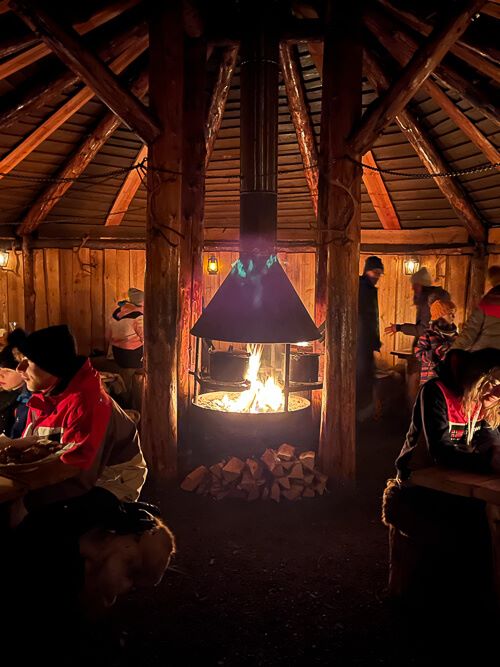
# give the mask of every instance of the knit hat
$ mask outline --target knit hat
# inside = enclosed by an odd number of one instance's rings
[[[12,347],[9,345],[5,346],[0,352],[0,368],[15,370],[19,364],[14,357],[12,351]]]
[[[488,277],[493,287],[500,285],[500,265],[492,265],[488,270]]]
[[[416,273],[411,276],[411,284],[413,285],[417,284],[426,287],[432,286],[432,278],[427,268],[422,266]]]
[[[430,305],[431,321],[435,321],[441,318],[445,318],[456,311],[456,307],[454,303],[450,301],[444,301],[440,299],[437,299]]]
[[[36,331],[29,335],[21,345],[19,349],[28,359],[45,371],[59,378],[63,378],[74,368],[74,364],[77,357],[76,346],[74,338],[69,329],[66,325],[57,325]]]
[[[143,291],[133,287],[128,289],[128,298],[131,303],[138,306],[143,305],[144,301],[144,293]]]
[[[364,274],[368,271],[375,270],[379,270],[384,271],[384,266],[380,258],[376,256],[371,256],[366,259],[364,267]]]

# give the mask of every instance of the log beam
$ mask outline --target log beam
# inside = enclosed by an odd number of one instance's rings
[[[190,329],[202,313],[203,281],[203,255],[205,176],[205,165],[207,148],[205,136],[206,122],[205,99],[198,91],[205,90],[206,80],[206,41],[202,38],[186,40],[183,133],[182,222],[183,237],[180,242],[179,312],[178,363],[178,414],[179,436],[181,443],[186,441],[190,400],[192,393],[192,383],[189,371],[193,363],[193,338],[190,334]]]
[[[0,160],[0,178],[13,169],[54,132],[75,113],[94,97],[94,92],[86,85],[58,109],[19,144]],[[147,48],[148,42],[147,35],[143,38],[134,43],[132,47],[125,51],[112,62],[111,67],[115,73],[121,72]]]
[[[105,226],[115,226],[120,225],[128,209],[142,182],[141,175],[138,169],[133,169],[128,172],[118,193],[106,218]],[[142,163],[147,156],[148,152],[148,145],[143,145],[136,156],[133,162],[134,165]]]
[[[17,231],[19,235],[31,233],[42,223],[53,208],[95,157],[101,148],[120,125],[121,121],[109,110],[102,118],[95,128],[72,153],[69,158],[57,174],[57,181],[51,182],[39,195],[30,207]],[[138,78],[132,87],[133,94],[141,98],[146,94],[148,85],[148,76],[146,70]],[[122,210],[116,207],[116,211]]]
[[[469,26],[471,19],[479,10],[486,0],[468,0],[460,10],[455,12],[440,25],[434,29],[429,37],[415,53],[393,82],[382,95],[373,102],[365,112],[361,122],[351,141],[354,151],[363,154],[369,149],[384,130],[405,107],[424,82],[439,64],[451,47]]]
[[[369,167],[373,167],[374,170],[363,168],[363,181],[374,208],[383,228],[387,230],[398,230],[402,228],[397,214],[381,174],[377,170],[377,164],[372,152],[368,151],[362,158],[363,163]]]
[[[150,18],[150,71],[149,92],[151,109],[161,123],[162,131],[158,138],[149,145],[148,164],[148,188],[145,293],[145,383],[142,416],[142,442],[148,462],[156,473],[168,478],[175,478],[177,469],[177,347],[179,264],[179,234],[181,218],[182,124],[183,100],[183,46],[184,42],[181,0],[171,0],[167,3],[149,3]]]
[[[463,37],[456,42],[450,49],[450,52],[477,70],[482,74],[500,83],[500,68],[498,65],[498,50],[483,49],[470,43]],[[394,16],[408,27],[414,30],[424,36],[428,36],[432,31],[432,26],[422,20],[412,13],[395,7],[389,0],[381,0],[382,5]],[[483,6],[480,11],[485,14],[486,6]]]
[[[446,88],[451,89],[497,125],[500,123],[500,107],[495,101],[498,96],[495,89],[475,81],[461,73],[458,69],[444,60],[433,72],[433,77]],[[391,34],[393,39],[404,53],[408,61],[420,46],[420,42],[415,39],[407,30],[405,26],[391,18],[382,8],[372,3],[366,3],[364,13],[364,21],[367,26],[376,36],[379,31]]]
[[[280,47],[280,54],[281,68],[288,100],[288,106],[295,130],[304,168],[305,178],[309,189],[314,211],[316,216],[318,211],[318,180],[319,176],[317,147],[312,124],[307,111],[307,104],[300,69],[300,62],[292,46],[282,41]]]
[[[74,25],[74,29],[81,35],[83,35],[106,23],[131,7],[135,6],[139,0],[119,0],[98,11],[87,21],[79,23]],[[0,64],[0,80],[1,80],[32,64],[47,55],[51,54],[51,49],[42,42],[15,57],[7,60]]]
[[[33,109],[46,105],[50,106],[66,89],[79,81],[79,76],[63,67],[61,73],[55,73],[56,68],[52,67],[51,72],[52,76],[48,79],[41,82],[36,82],[13,92],[12,94],[1,100],[0,117],[0,130],[5,128],[21,119]],[[108,41],[106,45],[98,51],[99,57],[105,61],[112,60],[129,47],[138,39],[143,39],[147,32],[147,25],[143,22],[113,39]]]
[[[361,116],[362,106],[362,52],[360,4],[329,1],[327,10],[322,98],[319,197],[319,219],[328,232],[325,239],[328,248],[327,263],[327,282],[325,364],[319,451],[320,466],[327,475],[346,480],[354,480],[356,468],[356,348],[360,223],[361,168],[354,161],[341,158],[347,155],[358,161],[361,155],[352,152],[346,141]]]
[[[62,26],[48,13],[39,7],[34,8],[28,0],[12,0],[10,5],[16,13],[53,51],[71,70],[75,72],[116,115],[133,131],[146,142],[154,140],[160,132],[158,123],[146,107],[124,86],[110,69],[84,44],[76,31]]]
[[[494,145],[460,109],[434,81],[429,79],[421,86],[449,116],[462,131],[486,157],[492,164],[498,164],[500,160],[500,153]],[[409,52],[403,48],[397,34],[384,23],[367,18],[368,26],[373,34],[377,39],[402,66],[406,65],[409,59]]]
[[[24,324],[27,331],[32,333],[36,328],[35,311],[36,313],[36,297],[34,277],[34,260],[33,251],[30,244],[30,236],[23,236],[22,241],[23,274],[24,288],[24,307],[25,313]]]
[[[235,67],[239,48],[238,46],[233,45],[226,48],[223,54],[217,78],[212,95],[208,113],[206,133],[206,148],[205,167],[209,167],[208,166],[221,125]]]
[[[484,243],[486,239],[486,230],[480,215],[465,191],[457,180],[434,175],[433,179],[454,210],[458,218],[462,221],[472,238],[479,243]],[[447,172],[450,170],[448,165],[426,133],[423,127],[410,111],[403,109],[396,118],[397,123],[430,174]],[[380,91],[386,90],[390,84],[390,76],[383,70],[375,56],[371,53],[364,51],[364,72],[373,87]]]

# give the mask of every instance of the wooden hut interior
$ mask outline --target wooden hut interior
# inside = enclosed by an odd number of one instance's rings
[[[391,419],[395,408],[385,387],[393,381],[404,396],[406,358],[413,353],[411,336],[385,331],[394,323],[415,322],[411,276],[426,266],[433,281],[452,295],[459,331],[489,288],[488,268],[500,263],[499,0],[303,0],[196,1],[96,0],[69,3],[38,0],[0,0],[0,328],[7,332],[18,325],[29,331],[66,323],[75,336],[80,354],[106,359],[108,319],[131,287],[144,291],[144,368],[137,372],[134,409],[139,410],[142,447],[152,475],[178,485],[198,464],[209,467],[224,457],[251,457],[290,439],[307,419],[307,449],[315,452],[322,494],[328,479],[348,488],[360,480],[359,425],[356,420],[356,336],[358,317],[358,280],[368,257],[379,256],[385,269],[377,286],[381,348],[376,354],[378,419]],[[302,316],[288,313],[275,337],[221,334],[218,349],[245,352],[247,342],[276,344],[278,364],[283,364],[285,414],[294,395],[306,400],[308,417],[295,416],[283,433],[277,415],[257,415],[244,423],[233,413],[228,428],[213,414],[197,429],[196,397],[219,386],[201,378],[210,326],[194,337],[190,330],[223,293],[226,278],[250,271],[244,261],[258,247],[284,271],[305,308],[304,323],[312,326],[308,351],[319,360],[318,374],[294,388],[289,384],[290,356],[300,354],[298,335],[285,333]],[[483,500],[489,503],[497,576],[500,569],[499,523],[500,489],[498,478]],[[227,323],[212,309],[212,320],[234,332],[245,319],[228,308]],[[442,491],[462,483],[473,496],[471,481],[433,479],[421,484]],[[210,428],[227,449],[196,450]],[[288,480],[275,494],[294,499]],[[238,427],[246,433],[237,449],[231,444]],[[215,495],[228,495],[217,481]],[[262,328],[267,314],[252,320]],[[269,443],[260,433],[274,433]]]

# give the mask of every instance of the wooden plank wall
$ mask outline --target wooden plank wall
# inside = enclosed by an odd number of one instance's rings
[[[70,250],[47,249],[34,251],[37,328],[65,322],[72,328],[82,353],[87,353],[93,348],[104,349],[104,338],[106,323],[117,301],[125,297],[129,285],[143,289],[145,261],[144,251],[140,250]],[[392,322],[414,321],[415,314],[409,277],[403,274],[404,257],[396,255],[384,255],[385,273],[379,284],[380,331]],[[457,321],[459,326],[463,323],[467,280],[470,261],[469,255],[428,255],[420,258],[421,264],[427,266],[436,282],[450,291],[458,307]],[[314,313],[315,254],[311,252],[280,253],[280,261],[309,312]],[[0,328],[7,328],[9,321],[24,324],[22,257],[18,254],[18,274],[0,269]],[[238,257],[238,253],[226,252],[210,253],[204,255],[205,281],[204,302],[206,306]],[[397,333],[396,338],[382,335],[383,344],[381,360],[392,365],[395,359],[389,352],[394,349],[408,350],[412,340]],[[208,275],[206,271],[207,259],[214,253],[219,261],[219,275]],[[16,258],[10,255],[8,269],[16,269]],[[360,263],[361,272],[366,256],[362,256]],[[497,256],[492,256],[490,264],[497,262]]]

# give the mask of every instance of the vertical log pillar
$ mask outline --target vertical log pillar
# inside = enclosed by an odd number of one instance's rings
[[[466,317],[468,318],[478,305],[480,300],[484,293],[488,263],[488,256],[485,252],[483,246],[478,246],[475,251],[471,259],[466,304]]]
[[[331,477],[347,480],[355,478],[356,410],[356,349],[360,224],[360,204],[361,168],[348,158],[359,160],[359,154],[349,153],[347,140],[361,116],[362,96],[361,2],[328,1],[324,52],[320,158],[319,205],[320,228],[328,228],[324,238],[327,243],[326,320],[325,367],[319,451],[320,464],[323,471]]]
[[[181,444],[185,441],[191,386],[189,372],[192,362],[192,338],[189,333],[192,325],[201,315],[202,303],[202,275],[204,204],[206,147],[205,132],[205,119],[206,41],[202,38],[186,40],[184,106],[182,204],[182,230],[184,236],[181,240],[180,251],[179,304],[178,381],[179,439]]]
[[[142,417],[142,440],[145,454],[151,469],[162,476],[172,478],[176,476],[177,461],[177,338],[179,267],[179,236],[181,213],[182,122],[183,100],[183,33],[181,0],[171,0],[167,3],[149,3],[150,19],[150,79],[149,90],[150,108],[162,127],[161,135],[148,146],[148,191],[145,289],[145,369],[146,373]]]
[[[36,303],[36,296],[34,282],[34,262],[33,251],[30,242],[30,237],[26,235],[22,237],[23,278],[24,276],[24,306],[25,314],[24,323],[25,329],[29,332],[33,332],[36,327],[35,307]]]

